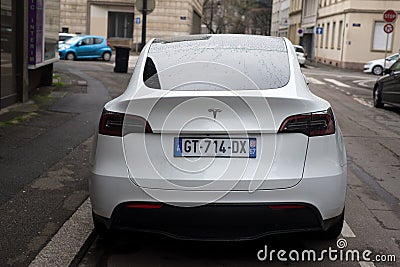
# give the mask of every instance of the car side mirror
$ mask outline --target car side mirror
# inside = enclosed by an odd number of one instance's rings
[[[384,72],[384,74],[391,74],[392,72],[392,70],[390,69],[385,69]]]

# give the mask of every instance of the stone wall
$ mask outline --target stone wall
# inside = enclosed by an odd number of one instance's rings
[[[70,33],[78,33],[87,34],[87,6],[88,0],[60,0],[60,28],[60,33],[63,27],[67,27]]]
[[[116,8],[133,7],[135,20],[140,17],[140,24],[134,24],[134,30],[133,39],[127,40],[132,44],[141,43],[142,21],[142,14],[135,8],[136,0],[61,0],[61,7],[60,32],[63,27],[67,27],[70,33],[93,34],[91,30],[105,36],[107,35],[107,17],[91,19],[90,6],[98,6],[105,9],[112,8]],[[156,37],[165,37],[178,35],[191,34],[192,30],[193,11],[202,16],[202,0],[156,0],[156,8],[152,13],[147,16],[147,40]],[[89,24],[96,22],[102,22],[97,24],[95,28]],[[101,23],[105,29],[98,28]],[[127,8],[127,12],[131,12]]]

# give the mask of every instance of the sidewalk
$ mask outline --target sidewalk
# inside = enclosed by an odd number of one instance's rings
[[[104,62],[89,61],[79,62],[66,62],[62,61],[55,64],[53,85],[39,88],[27,103],[17,104],[0,110],[0,167],[1,171],[0,186],[0,211],[2,215],[0,222],[0,248],[0,266],[27,266],[64,223],[88,197],[88,170],[92,137],[102,108],[105,102],[121,93],[128,83],[131,73],[114,73],[111,65]]]

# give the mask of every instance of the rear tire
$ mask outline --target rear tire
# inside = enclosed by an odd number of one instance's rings
[[[111,53],[107,52],[105,52],[104,54],[103,52],[102,59],[105,61],[110,61],[111,57]]]
[[[67,53],[67,54],[65,58],[68,60],[75,60],[75,54],[71,52]]]
[[[382,101],[382,94],[380,89],[380,85],[379,87],[378,85],[374,87],[373,94],[373,98],[374,106],[377,108],[382,108],[384,107],[384,103]]]
[[[344,217],[344,212],[343,212],[339,221],[328,229],[328,230],[321,232],[320,237],[320,239],[327,240],[332,240],[337,238],[341,233],[342,227],[343,229]]]
[[[372,69],[372,73],[376,75],[382,75],[383,71],[383,67],[382,67],[378,65],[376,67],[375,65]]]

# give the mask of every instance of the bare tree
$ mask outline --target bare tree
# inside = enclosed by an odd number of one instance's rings
[[[254,33],[258,34],[269,35],[270,31],[270,26],[272,7],[272,0],[205,0],[203,3],[203,23],[207,28],[209,33]]]

